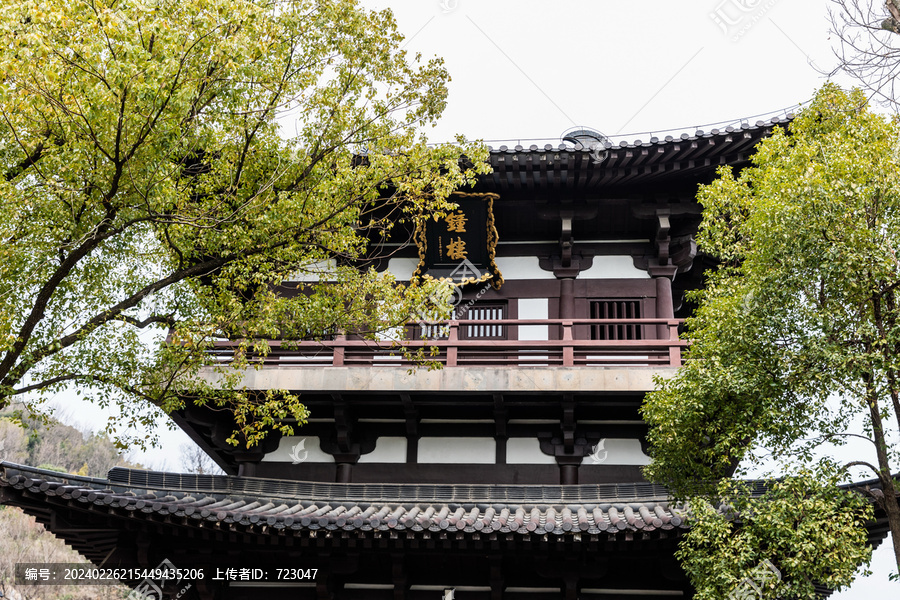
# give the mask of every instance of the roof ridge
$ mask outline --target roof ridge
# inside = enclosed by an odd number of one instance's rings
[[[596,147],[579,146],[563,143],[556,145],[547,143],[542,146],[533,143],[526,147],[520,143],[511,148],[505,144],[498,147],[487,146],[491,154],[508,153],[553,152],[565,152],[592,153],[601,147],[607,150],[642,147],[663,146],[668,144],[727,135],[738,132],[752,131],[789,123],[795,118],[795,113],[789,112],[781,116],[774,116],[767,120],[758,120],[752,124],[741,120],[739,127],[730,123],[722,128],[714,127],[707,131],[698,127],[692,135],[686,132],[690,128],[664,130],[656,133],[683,132],[679,136],[667,135],[662,138],[654,135],[652,131],[645,132],[650,136],[649,141],[644,141],[639,138],[629,142],[624,137],[641,134],[624,134],[623,136],[609,136],[605,143]],[[621,138],[617,143],[611,140],[612,137]],[[540,140],[524,140],[527,142]],[[523,140],[508,140],[510,142]]]
[[[595,504],[655,501],[668,501],[670,496],[666,488],[648,482],[566,485],[488,484],[340,483],[318,482],[229,476],[173,473],[116,467],[110,469],[107,479],[88,478],[14,463],[0,462],[2,477],[8,480],[15,475],[44,481],[79,482],[93,489],[108,487],[160,492],[198,493],[247,497],[338,501],[411,503],[422,502],[436,502],[446,504],[483,504],[510,502],[536,504],[558,504],[591,502]]]

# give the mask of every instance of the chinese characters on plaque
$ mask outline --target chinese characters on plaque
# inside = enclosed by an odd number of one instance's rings
[[[497,288],[503,280],[494,262],[494,257],[497,235],[493,220],[492,207],[492,198],[472,197],[453,197],[453,201],[458,204],[458,208],[437,219],[427,219],[417,232],[416,240],[421,258],[417,274],[451,279],[459,284],[479,280],[484,274],[491,274],[491,283]]]

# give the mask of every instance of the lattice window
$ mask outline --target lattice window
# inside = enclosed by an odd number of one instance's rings
[[[471,320],[484,321],[484,324],[479,323],[460,325],[458,334],[460,339],[506,339],[506,326],[499,324],[493,324],[489,321],[506,318],[506,303],[490,303],[477,301],[471,306],[467,306],[467,301],[462,301],[456,310],[456,318],[460,320]],[[427,324],[423,322],[414,329],[414,335],[419,339],[446,339],[448,331],[446,324]]]
[[[489,321],[504,319],[506,312],[506,303],[493,303],[477,301],[458,317],[461,319],[483,321],[485,323],[469,324],[460,327],[460,337],[464,339],[506,339],[506,327],[501,324],[493,324]]]
[[[641,319],[641,299],[606,299],[591,301],[591,319]],[[592,325],[592,339],[599,340],[635,340],[642,339],[642,325],[636,324],[609,324],[605,325]]]
[[[420,315],[423,319],[413,330],[413,336],[417,339],[446,339],[447,335],[448,329],[446,324],[434,324],[426,323],[426,319],[437,318],[430,315]]]

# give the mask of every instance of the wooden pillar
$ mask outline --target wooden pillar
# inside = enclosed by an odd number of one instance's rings
[[[504,596],[505,581],[504,579],[502,565],[502,558],[495,554],[490,557],[490,576],[491,600],[503,600]]]
[[[574,296],[575,278],[565,278],[560,280],[559,319],[570,319],[575,318],[575,300]]]
[[[674,307],[672,289],[672,281],[667,277],[663,276],[655,277],[657,290],[656,307],[656,317],[670,319],[674,318]],[[661,324],[657,326],[657,339],[665,340],[669,339],[668,325]]]
[[[449,322],[448,342],[446,358],[446,367],[453,367],[457,366],[457,360],[459,324],[455,319]]]
[[[318,600],[333,600],[335,597],[335,591],[336,585],[334,576],[330,575],[323,577],[321,573],[319,573],[316,582],[316,592]]]
[[[560,485],[578,485],[578,464],[560,464]]]
[[[392,582],[394,586],[393,595],[394,600],[407,600],[409,587],[408,578],[408,574],[405,562],[405,557],[403,553],[392,553],[391,557],[392,561]]]
[[[343,344],[347,339],[346,334],[340,333],[335,335],[334,340],[336,342],[333,346],[333,361],[332,366],[344,366],[345,354],[345,347]]]
[[[350,483],[352,480],[352,473],[353,463],[338,463],[337,466],[336,477],[335,481],[338,483]]]
[[[562,340],[565,342],[570,342],[570,344],[563,347],[563,367],[569,367],[574,366],[574,347],[573,320],[562,321]]]
[[[264,454],[260,452],[236,452],[233,456],[238,465],[238,476],[245,477],[255,477],[257,466],[264,456]]]
[[[579,579],[578,574],[571,572],[565,574],[563,579],[564,585],[564,596],[565,600],[577,600],[578,586]]]

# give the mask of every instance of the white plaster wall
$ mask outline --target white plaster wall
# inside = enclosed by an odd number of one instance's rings
[[[371,453],[360,455],[359,464],[366,463],[405,463],[407,455],[407,439],[404,437],[379,437],[376,441],[375,449]]]
[[[295,453],[299,457],[303,457],[305,452],[306,458],[300,462],[307,463],[334,463],[333,457],[320,449],[320,442],[318,437],[312,436],[287,436],[280,439],[278,448],[274,451],[264,456],[261,462],[295,462],[291,455],[294,447],[305,440],[304,449],[300,449]]]
[[[620,255],[608,256],[594,256],[592,267],[578,274],[578,279],[647,279],[651,276],[645,271],[634,267],[632,257],[627,255]],[[556,276],[552,272],[541,269],[537,256],[517,256],[515,257],[498,257],[494,260],[505,280],[555,280]],[[417,258],[390,258],[387,270],[393,274],[398,281],[406,281],[410,279],[419,262]],[[302,279],[294,279],[298,281],[306,281]]]
[[[639,440],[631,438],[608,438],[603,441],[603,450],[595,451],[596,458],[592,456],[586,456],[582,464],[584,466],[621,465],[646,465],[650,463],[650,458],[643,453]]]
[[[397,257],[389,259],[387,270],[392,273],[397,281],[409,281],[415,271],[419,261],[418,258],[395,258]]]
[[[645,271],[634,267],[632,256],[624,256],[616,255],[614,256],[595,256],[591,267],[578,275],[578,279],[647,279],[651,276]]]
[[[518,319],[549,319],[549,300],[546,298],[521,298],[517,300],[518,306]],[[548,340],[548,325],[520,325],[518,328],[518,340]]]
[[[427,464],[494,464],[496,460],[496,441],[492,438],[460,438],[438,437],[424,437],[419,440],[418,449],[418,463]]]
[[[424,464],[494,464],[496,457],[496,441],[492,438],[468,438],[426,437],[419,440],[418,462]],[[647,465],[651,460],[643,453],[639,440],[624,438],[608,438],[603,441],[603,450],[596,452],[596,456],[585,456],[582,466],[625,465]],[[318,436],[290,436],[281,438],[278,448],[264,457],[262,462],[294,462],[292,455],[295,446],[305,440],[303,449],[298,449],[297,456],[305,456],[303,463],[334,463],[333,457],[320,449]],[[541,452],[539,441],[534,438],[512,438],[507,441],[507,464],[556,464],[554,458]],[[359,463],[378,463],[401,464],[406,462],[407,442],[406,437],[379,437],[374,452],[360,456]]]
[[[555,458],[545,454],[541,451],[539,440],[535,438],[509,438],[507,442],[506,452],[507,464],[556,464]]]
[[[541,269],[539,265],[539,259],[535,256],[525,256],[523,257],[496,257],[495,262],[505,280],[555,280],[556,278],[552,272]]]
[[[549,301],[545,298],[521,298],[517,300],[518,306],[518,319],[547,319],[549,312]],[[549,325],[518,325],[518,340],[536,340],[543,341],[549,339]],[[546,359],[548,355],[544,352],[533,350],[521,350],[519,358]],[[528,363],[529,366],[546,366],[546,363]]]

